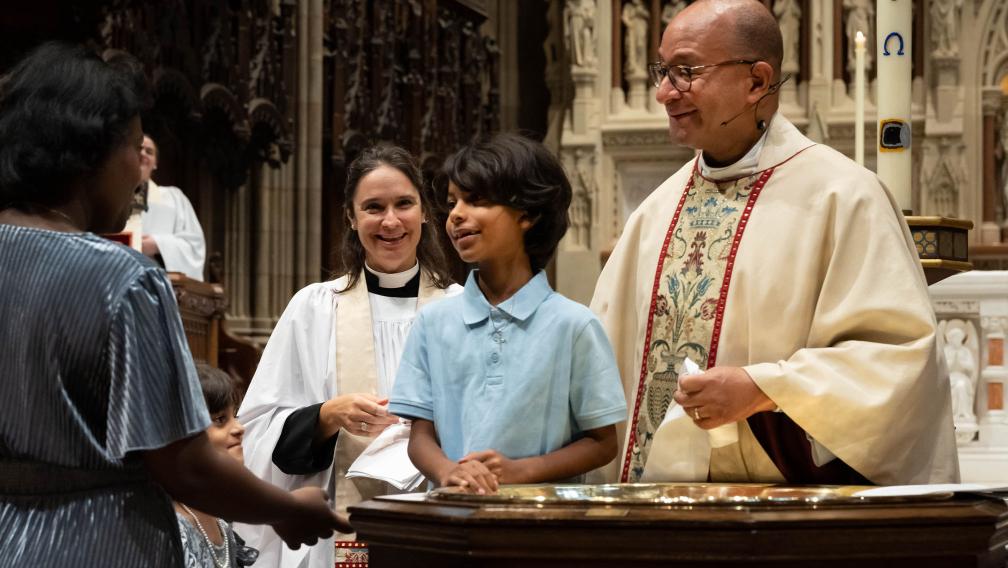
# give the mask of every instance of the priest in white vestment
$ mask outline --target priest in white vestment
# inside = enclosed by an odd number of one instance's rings
[[[243,444],[246,466],[259,477],[286,490],[309,486],[327,489],[337,512],[345,515],[347,507],[376,496],[400,492],[386,482],[368,477],[347,477],[348,469],[382,430],[399,420],[387,413],[387,405],[405,342],[417,311],[426,303],[463,291],[459,285],[451,284],[434,225],[426,222],[431,206],[422,196],[419,170],[407,152],[399,147],[381,145],[364,151],[349,167],[344,207],[350,224],[341,250],[347,273],[335,280],[307,285],[293,297],[274,328],[239,412],[239,420],[247,427]],[[335,565],[363,565],[367,560],[366,544],[357,542],[354,534],[338,534],[311,547],[289,550],[270,527],[241,525],[235,530],[261,553],[256,565],[266,568],[330,568]]]
[[[202,281],[206,254],[204,233],[191,203],[179,188],[171,186],[160,186],[151,179],[153,171],[157,169],[158,150],[152,139],[145,134],[141,151],[141,165],[142,183],[147,187],[146,209],[128,223],[127,230],[138,228],[142,233],[142,252],[162,264],[166,271],[180,272],[193,279]]]
[[[829,147],[813,143],[777,112],[782,43],[776,21],[763,4],[754,0],[698,0],[677,16],[666,28],[652,74],[675,141],[698,150],[697,156],[656,189],[630,217],[600,277],[592,303],[613,342],[631,411],[617,465],[606,472],[610,481],[748,481],[800,483],[893,484],[952,482],[959,478],[954,441],[949,387],[936,345],[936,324],[920,264],[903,216],[875,175]],[[687,357],[707,370],[700,375],[680,376]],[[670,407],[679,418],[662,425]],[[704,434],[729,429],[729,437]]]

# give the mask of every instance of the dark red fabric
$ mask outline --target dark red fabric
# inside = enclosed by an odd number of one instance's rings
[[[815,465],[812,458],[811,445],[804,430],[782,412],[760,412],[748,418],[748,424],[762,447],[789,483],[800,484],[873,485],[870,481],[837,457],[821,467]]]

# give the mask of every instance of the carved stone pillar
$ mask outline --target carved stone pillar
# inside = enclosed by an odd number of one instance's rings
[[[561,151],[561,158],[571,182],[573,194],[569,211],[571,223],[557,256],[557,288],[569,297],[586,304],[590,301],[601,267],[597,239],[599,221],[598,210],[600,202],[598,187],[598,165],[595,142],[565,144]]]
[[[253,305],[254,325],[260,335],[252,339],[264,341],[296,289],[293,274],[294,262],[293,255],[292,204],[294,194],[289,180],[292,167],[286,165],[276,168],[263,164],[260,172],[251,174],[250,179],[255,181],[258,218],[256,233],[257,244],[253,253],[255,257],[255,300]]]
[[[983,120],[982,127],[983,201],[982,220],[979,233],[980,244],[998,244],[1000,240],[1000,228],[997,223],[996,211],[998,195],[995,154],[998,142],[996,128],[996,117],[1001,107],[1002,95],[1000,89],[987,87],[982,92],[982,104]]]
[[[273,313],[269,300],[271,284],[270,273],[272,269],[272,260],[274,256],[275,234],[274,217],[269,208],[272,195],[274,190],[270,183],[269,169],[268,165],[262,163],[251,168],[248,184],[252,189],[251,193],[255,201],[254,207],[258,214],[258,225],[255,229],[255,245],[252,254],[254,261],[254,297],[251,309],[254,320],[253,325],[258,329],[271,329]]]
[[[322,204],[321,195],[322,157],[322,124],[324,119],[322,110],[323,78],[322,74],[323,34],[322,0],[308,0],[298,3],[298,48],[297,163],[297,279],[300,286],[321,278],[321,224]]]
[[[574,87],[574,97],[570,107],[570,121],[563,130],[560,141],[559,154],[572,185],[573,195],[570,211],[571,225],[566,236],[559,246],[556,261],[557,290],[569,297],[586,304],[590,301],[600,268],[596,235],[598,231],[598,171],[597,148],[600,102],[597,97],[596,84],[599,75],[597,49],[596,23],[603,20],[597,16],[595,0],[567,0],[564,19],[567,53],[565,60],[570,64],[569,71]],[[619,51],[613,51],[614,68],[619,68]],[[613,16],[618,25],[620,12],[614,12]]]
[[[249,218],[248,185],[245,184],[234,190],[227,205],[225,224],[227,235],[225,241],[225,287],[228,299],[229,316],[233,321],[231,328],[233,332],[244,334],[249,328],[250,283],[246,264],[248,259],[250,228]]]

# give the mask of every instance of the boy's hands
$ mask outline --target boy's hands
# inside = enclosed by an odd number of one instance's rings
[[[525,477],[523,469],[521,466],[521,460],[513,460],[493,449],[489,449],[470,453],[462,458],[459,463],[476,462],[482,463],[495,477],[499,484],[516,484],[525,482]]]
[[[441,487],[454,486],[460,487],[471,493],[482,494],[496,493],[498,486],[498,480],[488,467],[478,460],[462,461],[454,465],[438,480]]]

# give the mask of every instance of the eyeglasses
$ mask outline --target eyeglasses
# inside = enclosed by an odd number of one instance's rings
[[[663,63],[659,62],[649,64],[648,69],[651,80],[655,87],[659,88],[665,77],[668,77],[675,89],[682,93],[689,92],[695,72],[702,69],[711,68],[728,65],[737,65],[744,64],[751,65],[757,63],[757,61],[751,60],[730,60],[719,63],[693,66],[681,65],[667,66]]]

